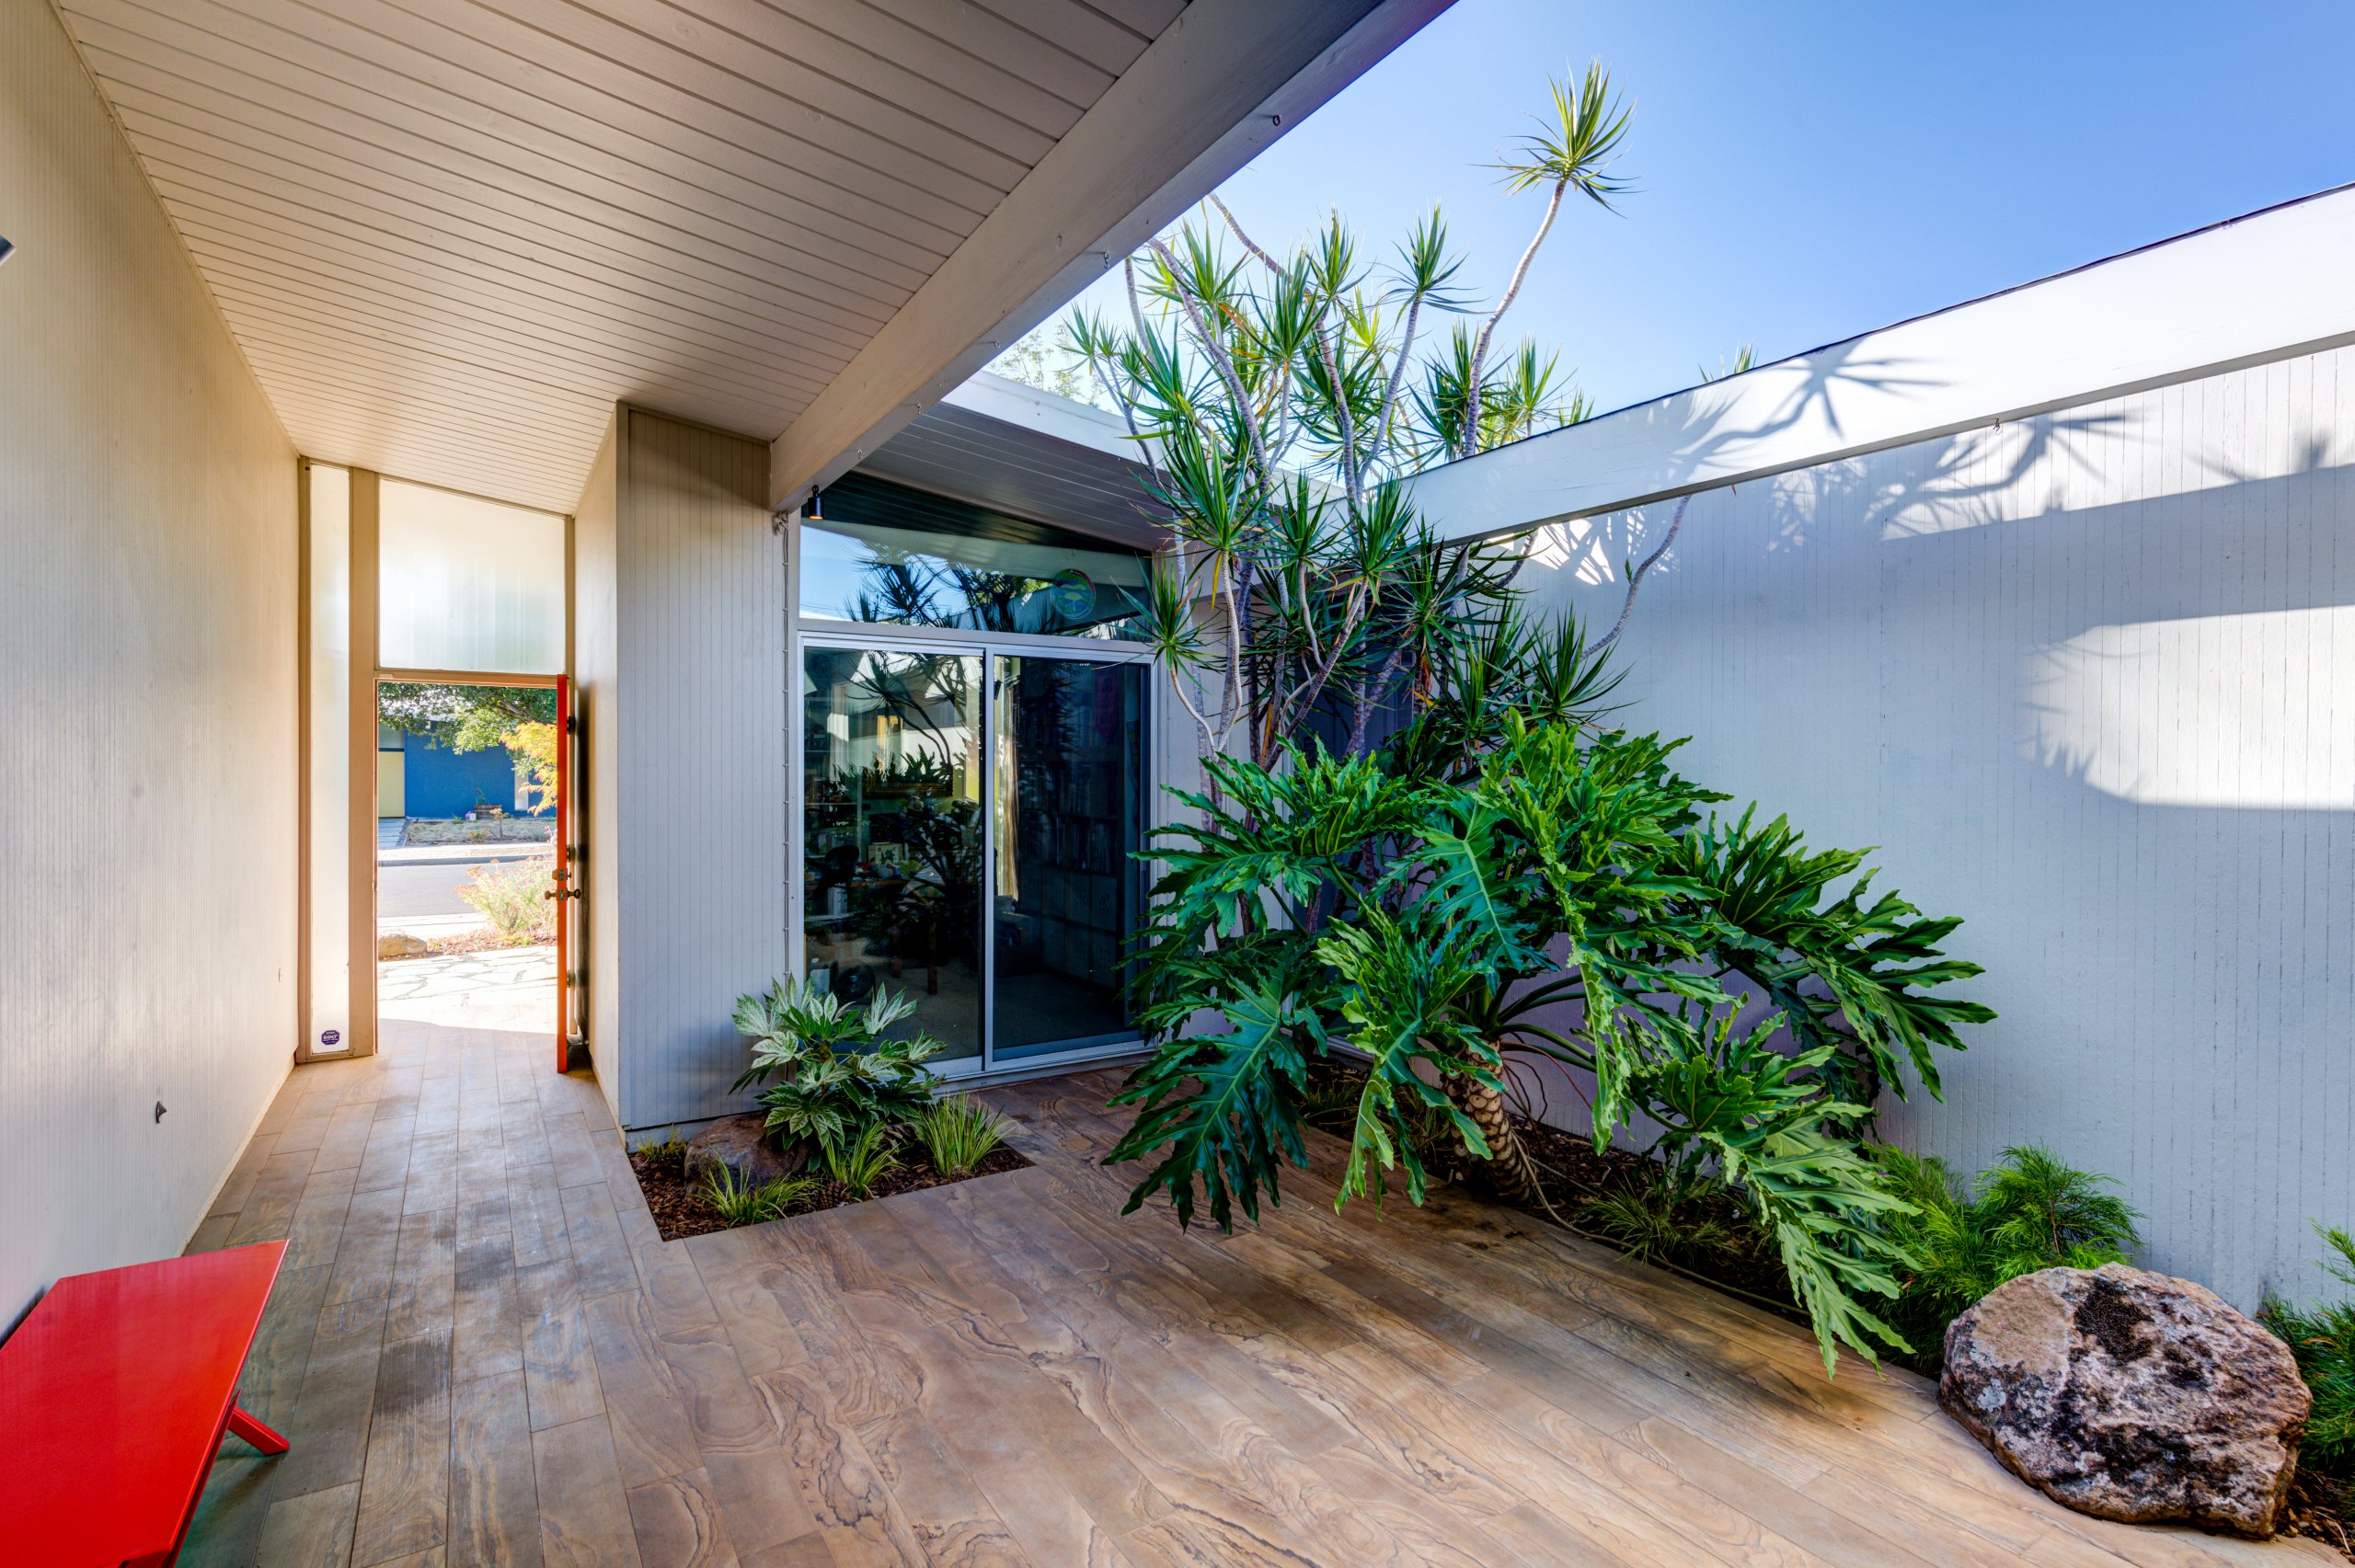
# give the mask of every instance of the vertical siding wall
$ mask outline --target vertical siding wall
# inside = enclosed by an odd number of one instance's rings
[[[731,1024],[734,999],[784,973],[786,906],[786,663],[784,550],[769,521],[766,444],[624,406],[616,422],[610,631],[597,624],[581,589],[581,673],[592,708],[592,983],[598,1067],[626,1127],[657,1127],[739,1108],[726,1091],[744,1064],[744,1045]],[[592,675],[591,639],[610,638],[611,666]],[[586,514],[578,548],[585,564],[591,556]]]
[[[295,1038],[296,458],[48,6],[12,0],[0,6],[0,229],[20,250],[0,272],[0,1328],[61,1275],[178,1253],[196,1227],[289,1066]]]
[[[580,952],[572,959],[586,981],[581,1016],[599,1084],[618,1121],[619,1067],[613,1043],[619,1037],[619,918],[617,864],[607,853],[615,841],[616,724],[608,720],[618,712],[617,549],[617,469],[622,415],[617,413],[599,448],[587,485],[575,508],[573,532],[572,661],[578,719],[583,729],[581,773],[577,787],[585,918]]]
[[[1792,818],[1816,842],[1879,846],[1883,878],[1927,910],[1967,918],[1952,947],[1988,967],[1971,990],[2003,1014],[1945,1068],[1947,1100],[1890,1108],[1884,1130],[1975,1172],[2007,1145],[2039,1140],[2122,1181],[2145,1211],[2153,1265],[2205,1280],[2245,1307],[2269,1287],[2304,1296],[2326,1288],[2309,1220],[2355,1225],[2355,351],[2336,349],[1698,495],[1675,553],[1647,583],[1624,646],[1626,723],[1690,737],[1688,773]],[[1603,625],[1617,612],[1617,563],[1666,527],[1670,504],[1545,529],[1525,583]]]

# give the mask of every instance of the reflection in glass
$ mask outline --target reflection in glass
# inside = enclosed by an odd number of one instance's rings
[[[805,521],[799,527],[800,610],[810,617],[881,624],[1112,638],[1142,636],[1135,621],[1146,581],[1146,558],[1133,554],[1071,547],[1058,540],[1018,542],[853,522]]]
[[[998,659],[994,992],[992,1000],[994,1056],[1000,1061],[1119,1042],[1136,1035],[1120,999],[1123,949],[1142,901],[1143,786],[1142,743],[1144,667],[1133,663],[1025,657]]]
[[[881,984],[909,995],[917,1010],[894,1034],[928,1033],[948,1047],[937,1061],[973,1057],[981,1052],[982,739],[978,656],[811,647],[804,654],[804,935],[806,972],[812,983],[859,1004]]]

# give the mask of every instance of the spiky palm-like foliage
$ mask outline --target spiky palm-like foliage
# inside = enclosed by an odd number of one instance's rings
[[[2307,1464],[2344,1484],[2355,1485],[2355,1296],[2332,1304],[2298,1308],[2279,1298],[2268,1298],[2261,1319],[2291,1349],[2314,1399],[2301,1453]],[[2316,1225],[2315,1229],[2340,1262],[2324,1262],[2320,1266],[2340,1283],[2355,1290],[2355,1237],[2346,1230]]]
[[[890,1127],[879,1121],[867,1124],[855,1138],[824,1146],[823,1152],[829,1173],[855,1199],[866,1199],[883,1177],[898,1168],[902,1162]]]
[[[1741,1232],[1711,1210],[1708,1200],[1717,1191],[1714,1182],[1664,1167],[1644,1185],[1605,1194],[1584,1207],[1580,1219],[1640,1262],[1704,1263],[1737,1251]]]
[[[1497,332],[1571,194],[1607,204],[1626,184],[1612,171],[1627,132],[1628,111],[1600,67],[1552,88],[1550,108],[1504,170],[1509,189],[1544,191],[1546,211],[1500,298],[1442,338],[1431,331],[1436,315],[1471,313],[1439,212],[1416,225],[1392,258],[1370,258],[1338,216],[1282,258],[1261,246],[1215,197],[1202,219],[1154,240],[1125,263],[1130,305],[1124,324],[1085,314],[1069,323],[1068,345],[1136,440],[1174,544],[1143,600],[1141,620],[1207,753],[1239,752],[1266,766],[1320,716],[1349,727],[1350,753],[1367,749],[1369,716],[1430,695],[1427,676],[1441,644],[1495,624],[1511,603],[1514,549],[1442,542],[1413,509],[1403,480],[1424,468],[1588,417],[1591,406],[1565,379],[1557,355],[1530,343],[1504,349]]]
[[[1013,1129],[1012,1122],[969,1094],[959,1094],[936,1099],[913,1124],[915,1136],[925,1147],[934,1169],[947,1176],[967,1175],[1005,1141]]]
[[[781,1177],[760,1185],[740,1177],[732,1168],[724,1165],[706,1176],[702,1196],[730,1227],[764,1222],[784,1217],[792,1206],[809,1196],[818,1185],[816,1178],[804,1176]]]

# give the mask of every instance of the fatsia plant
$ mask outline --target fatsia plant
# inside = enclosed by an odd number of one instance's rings
[[[1166,867],[1141,944],[1132,995],[1158,1049],[1121,1092],[1141,1112],[1111,1159],[1154,1159],[1130,1206],[1166,1192],[1183,1222],[1201,1201],[1223,1227],[1275,1196],[1282,1164],[1306,1162],[1300,1122],[1308,1059],[1343,1041],[1369,1059],[1339,1198],[1380,1196],[1394,1174],[1417,1201],[1427,1181],[1412,1130],[1436,1115],[1492,1167],[1509,1196],[1534,1194],[1536,1178],[1503,1104],[1511,1057],[1542,1056],[1589,1077],[1599,1148],[1641,1116],[1668,1129],[1663,1150],[1731,1185],[1771,1236],[1830,1361],[1838,1345],[1871,1356],[1901,1341],[1862,1299],[1894,1294],[1890,1253],[1875,1240],[1880,1218],[1904,1207],[1855,1144],[1866,1104],[1843,1094],[1843,1049],[1858,1026],[1834,1005],[1832,1038],[1801,1036],[1783,1017],[1735,1033],[1725,945],[1767,941],[1718,914],[1734,893],[1706,877],[1724,859],[1688,851],[1716,796],[1673,772],[1675,743],[1607,729],[1530,725],[1511,712],[1462,780],[1401,773],[1385,755],[1338,759],[1317,747],[1287,752],[1280,768],[1214,758],[1219,792],[1186,797],[1199,819],[1166,830],[1156,855]],[[1966,964],[1880,974],[1872,952],[1832,951],[1877,980],[1877,990],[1840,982],[1890,1013],[1913,1007],[1915,988],[1977,972]],[[1833,988],[1830,976],[1777,969],[1777,979],[1804,998]],[[1205,1010],[1225,1027],[1184,1034]]]
[[[731,1085],[731,1093],[764,1085],[759,1099],[767,1108],[766,1125],[793,1139],[816,1140],[829,1159],[872,1129],[913,1122],[927,1109],[941,1081],[923,1064],[944,1047],[929,1036],[893,1039],[884,1033],[912,1015],[915,1005],[903,994],[879,989],[867,1006],[853,1006],[798,978],[787,977],[766,990],[739,997],[734,1026],[752,1040],[752,1065]]]

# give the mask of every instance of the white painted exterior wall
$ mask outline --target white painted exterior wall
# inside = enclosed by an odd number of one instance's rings
[[[1761,410],[1787,406],[1808,370],[1785,364],[1429,475],[1419,494],[1451,532],[1469,534],[1547,518],[1524,579],[1540,600],[1606,626],[1620,608],[1619,562],[1661,538],[1674,503],[1612,504],[1679,489],[1695,492],[1678,546],[1647,582],[1623,646],[1625,723],[1694,738],[1683,756],[1688,774],[1788,816],[1817,843],[1878,846],[1883,885],[1967,922],[1949,946],[1988,968],[1967,990],[2002,1014],[1946,1063],[1947,1101],[1888,1106],[1884,1130],[1975,1172],[2011,1144],[2039,1141],[2121,1182],[2146,1214],[2150,1265],[2204,1280],[2246,1307],[2269,1288],[2308,1297],[2326,1288],[2310,1221],[2355,1224],[2355,349],[2304,347],[2355,335],[2354,196],[2339,193],[1934,317],[1951,376],[1914,413],[1957,430],[1901,441],[1903,408],[1871,395],[1814,441],[1874,449],[1825,462],[1762,426]],[[1920,322],[1801,358],[1847,365],[1904,363],[1928,327]],[[2047,290],[2097,308],[2107,275],[2137,311],[2099,318],[2111,349],[2069,333]],[[2012,419],[2023,366],[2040,364],[2050,412]],[[2146,390],[2097,396],[2131,362]],[[2264,353],[2251,324],[2291,339]],[[2217,358],[2262,362],[2213,373]]]
[[[19,248],[0,277],[0,1330],[59,1276],[177,1254],[191,1237],[290,1066],[296,1035],[296,457],[54,17],[46,6],[0,6],[0,225]]]
[[[730,1022],[736,997],[785,973],[787,670],[784,552],[765,506],[768,444],[623,406],[576,519],[576,662],[589,732],[588,873],[591,1045],[600,1082],[625,1127],[658,1127],[735,1107],[726,1089],[745,1064],[744,1044]]]

